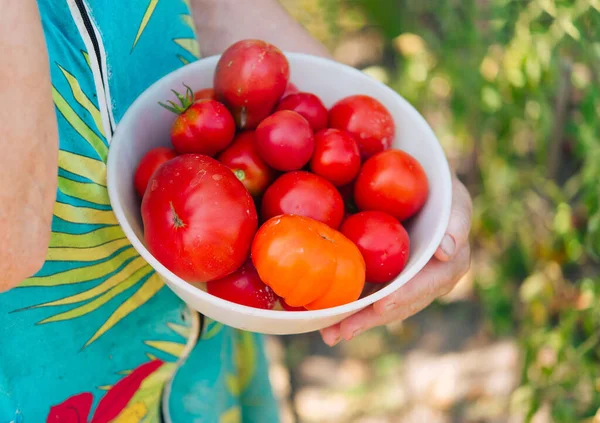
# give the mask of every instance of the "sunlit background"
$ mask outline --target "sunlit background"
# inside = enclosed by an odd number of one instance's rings
[[[418,108],[434,128],[454,168],[475,199],[472,270],[449,296],[402,324],[373,330],[330,350],[316,334],[270,339],[271,375],[285,422],[420,423],[551,423],[600,422],[600,372],[600,0],[281,0],[294,16],[331,49],[337,60],[351,65],[390,85]]]

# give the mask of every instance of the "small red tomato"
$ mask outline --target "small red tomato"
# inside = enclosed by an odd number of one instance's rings
[[[263,309],[273,309],[277,301],[277,297],[271,288],[263,283],[258,274],[251,261],[247,259],[246,263],[237,270],[224,278],[207,282],[206,286],[208,293],[223,299],[242,305]]]
[[[319,131],[327,126],[328,118],[328,114],[327,110],[320,99],[315,95],[311,93],[302,93],[298,93],[290,94],[282,99],[276,109],[276,111],[285,110],[289,110],[297,112],[307,120],[314,132]]]
[[[288,172],[280,177],[266,190],[262,200],[261,216],[265,221],[273,217],[284,214],[291,214],[309,217],[322,222],[335,229],[339,227],[344,215],[344,205],[341,195],[331,183],[319,176],[304,171]]]
[[[255,135],[254,131],[246,131],[238,134],[234,139],[233,143],[217,157],[219,161],[231,169],[238,178],[244,185],[251,195],[256,196],[261,195],[276,177],[275,171],[266,164],[257,151],[255,143]]]
[[[207,99],[216,100],[216,97],[215,92],[213,88],[206,88],[196,91],[194,94],[194,100],[196,100]]]
[[[261,122],[256,131],[256,143],[257,149],[262,158],[272,167],[277,170],[284,171],[289,171],[301,169],[309,162],[314,150],[314,134],[307,120],[299,114],[292,111],[285,110],[276,112]]]
[[[312,172],[321,176],[328,180],[338,187],[350,183],[357,175],[360,169],[361,163],[360,152],[355,139],[348,133],[344,131],[336,129],[325,129],[315,134],[315,149],[310,163]]]
[[[284,54],[276,47],[266,42],[259,40],[242,40],[231,45],[222,55],[217,64],[214,77],[214,87],[217,99],[223,102],[231,111],[239,129],[253,129],[271,113],[287,87],[289,76],[289,64]]]
[[[144,196],[149,180],[156,170],[164,163],[178,155],[173,149],[165,147],[159,147],[153,149],[146,153],[139,163],[134,175],[134,184],[136,191],[140,198]]]
[[[408,219],[420,210],[428,197],[428,182],[426,173],[419,162],[406,152],[399,150],[388,150],[372,157],[363,164],[355,183],[355,202],[360,210],[373,210],[382,211],[390,214],[401,221]]]
[[[219,279],[233,272],[245,262],[249,255],[251,243],[257,229],[257,215],[253,199],[242,184],[226,166],[205,155],[188,154],[177,157],[163,164],[151,177],[141,205],[145,243],[148,249],[164,266],[183,279],[192,283]]]
[[[167,109],[179,115],[171,128],[171,140],[174,148],[180,154],[192,153],[213,156],[227,147],[231,142],[235,134],[235,123],[231,114],[224,105],[214,100],[204,99],[193,101],[193,93],[188,86],[185,97],[175,92],[181,104],[180,106],[168,100],[169,105],[159,103]]]
[[[279,301],[283,309],[287,311],[306,311],[306,308],[304,307],[297,307],[291,306],[285,302],[286,301],[282,298],[280,298]]]
[[[346,130],[355,137],[358,143],[363,159],[367,159],[373,155],[389,148],[391,145],[395,135],[395,125],[392,117],[388,110],[378,100],[366,95],[353,95],[345,98],[339,101],[333,106],[329,112],[329,126],[332,128]]]
[[[347,218],[343,223],[340,230],[345,236],[357,245],[365,261],[366,269],[366,281],[373,283],[386,283],[398,276],[405,266],[409,256],[410,242],[407,232],[398,220],[386,213],[374,211],[367,211],[358,213]]]

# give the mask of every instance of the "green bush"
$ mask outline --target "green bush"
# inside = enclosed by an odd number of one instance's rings
[[[383,57],[367,69],[401,93],[424,114],[436,131],[456,170],[473,195],[475,209],[473,227],[474,266],[477,295],[484,306],[490,331],[498,335],[513,334],[520,339],[524,357],[521,386],[513,395],[512,407],[531,417],[543,404],[550,405],[555,422],[590,421],[600,406],[600,2],[596,0],[559,1],[555,0],[325,0],[297,2],[296,7],[304,11],[300,18],[332,48],[350,32],[378,31],[383,37]]]

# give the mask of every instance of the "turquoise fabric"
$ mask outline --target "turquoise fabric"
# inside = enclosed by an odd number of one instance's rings
[[[106,159],[112,133],[128,107],[143,90],[163,75],[199,57],[189,8],[184,0],[133,0],[108,2],[101,0],[42,0],[38,1],[48,48],[60,143],[57,195],[47,261],[39,273],[14,289],[0,295],[0,422],[120,423],[277,422],[277,408],[270,389],[261,336],[231,329],[191,311],[171,292],[129,244],[112,213],[106,189]]]

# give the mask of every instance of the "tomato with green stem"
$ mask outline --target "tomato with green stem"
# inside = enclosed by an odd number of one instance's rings
[[[171,129],[171,142],[176,151],[180,154],[187,154],[192,153],[213,156],[227,147],[233,139],[235,134],[235,123],[229,110],[220,102],[209,99],[194,100],[194,94],[190,87],[186,86],[186,92],[185,97],[176,91],[172,90],[181,104],[177,104],[172,101],[167,101],[168,104],[158,103],[164,108],[178,115]]]
[[[177,157],[163,164],[151,177],[141,207],[145,244],[156,259],[178,276],[189,282],[203,282],[224,277],[239,268],[248,257],[251,243],[258,225],[256,209],[252,198],[243,185],[227,167],[206,155],[186,154]]]
[[[289,78],[289,64],[284,54],[276,47],[264,41],[247,39],[239,41],[227,48],[218,61],[214,76],[214,86],[216,98],[227,106],[232,113],[238,128],[243,129],[253,129],[270,114],[280,99],[287,87]]]
[[[252,196],[260,196],[274,180],[276,176],[276,172],[269,166],[266,163],[258,153],[255,143],[255,135],[254,131],[244,131],[237,135],[231,145],[217,156],[218,161],[230,168],[247,189]]]

